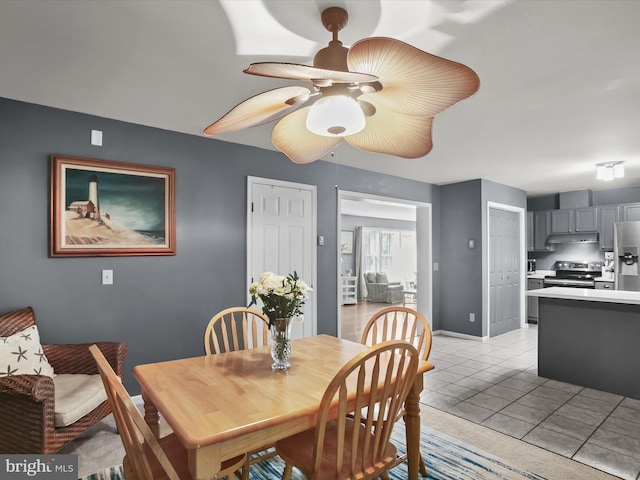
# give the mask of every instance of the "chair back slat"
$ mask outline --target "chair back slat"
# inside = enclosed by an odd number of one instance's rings
[[[245,307],[231,307],[220,312],[211,319],[205,329],[204,338],[205,351],[207,355],[258,347],[268,344],[268,318],[261,312]]]
[[[164,470],[168,478],[172,480],[179,480],[178,474],[142,416],[134,404],[120,380],[100,350],[96,345],[92,345],[89,349],[95,360],[108,397],[109,402],[112,408],[118,431],[127,455],[128,460],[134,469],[139,479],[146,480],[154,480],[150,463],[145,452],[145,446],[151,451]]]
[[[428,360],[432,344],[432,334],[428,323],[422,314],[413,309],[397,306],[392,306],[379,311],[375,313],[364,327],[361,339],[361,343],[371,346],[381,342],[392,340],[404,340],[410,343],[420,352],[422,360]]]
[[[408,342],[396,340],[379,343],[356,356],[339,371],[327,388],[321,402],[315,432],[315,442],[313,454],[313,464],[316,472],[320,469],[325,447],[325,438],[335,438],[335,444],[326,448],[335,448],[335,470],[336,478],[345,474],[345,469],[356,478],[356,474],[370,468],[380,468],[393,460],[385,457],[393,426],[402,408],[416,375],[419,358],[418,351]],[[335,432],[328,433],[327,429],[335,429]],[[348,418],[348,413],[355,418]]]

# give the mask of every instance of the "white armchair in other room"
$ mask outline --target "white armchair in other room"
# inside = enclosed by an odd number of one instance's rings
[[[367,291],[367,300],[373,302],[389,303],[390,304],[402,303],[404,298],[402,282],[389,282],[387,275],[384,273],[369,272],[365,274],[365,280]]]

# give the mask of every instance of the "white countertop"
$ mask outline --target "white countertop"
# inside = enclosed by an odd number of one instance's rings
[[[546,275],[547,276],[555,276],[555,270],[538,270],[535,272],[528,272],[527,274],[527,278],[534,279],[544,279]]]
[[[589,301],[610,303],[629,304],[636,304],[640,305],[640,291],[632,291],[595,289],[560,287],[551,287],[547,288],[526,291],[525,295],[529,297],[538,297]]]

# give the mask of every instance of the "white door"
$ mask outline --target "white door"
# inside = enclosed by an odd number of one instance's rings
[[[317,331],[316,312],[316,235],[316,186],[249,177],[248,182],[249,207],[248,220],[248,283],[256,282],[264,271],[269,271],[279,275],[287,275],[297,271],[299,277],[314,288],[305,304],[304,313],[304,322],[292,324],[292,339],[315,335]]]
[[[521,241],[520,237],[519,216],[517,212],[501,210],[496,208],[489,208],[489,224],[490,300],[490,333],[491,337],[519,328],[520,324],[520,257],[519,250]]]

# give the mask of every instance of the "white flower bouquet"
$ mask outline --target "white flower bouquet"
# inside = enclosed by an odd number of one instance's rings
[[[249,292],[252,296],[253,303],[255,303],[257,297],[261,299],[263,304],[262,311],[272,322],[277,318],[285,318],[298,317],[300,320],[303,316],[303,308],[305,301],[308,297],[308,293],[312,291],[312,288],[299,278],[297,272],[292,273],[287,276],[276,275],[271,272],[264,272],[261,276],[258,282],[253,283],[250,287]]]

